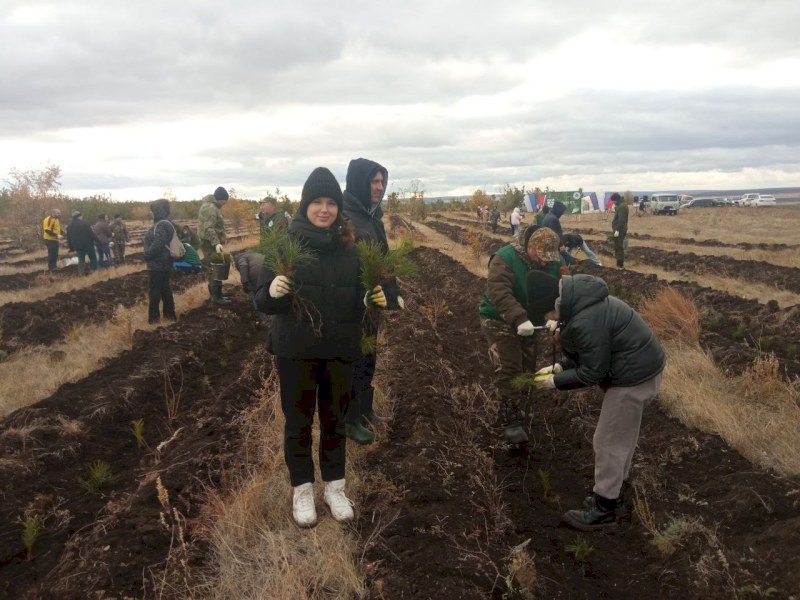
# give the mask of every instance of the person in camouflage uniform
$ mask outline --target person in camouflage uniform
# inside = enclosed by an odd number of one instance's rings
[[[521,392],[511,384],[515,376],[535,367],[536,353],[535,329],[528,312],[529,303],[527,281],[529,272],[537,270],[559,277],[567,272],[559,251],[560,241],[556,233],[549,229],[531,225],[520,235],[513,238],[512,243],[498,250],[490,259],[487,284],[479,310],[481,326],[489,346],[489,354],[496,373],[492,389],[501,402],[501,417],[504,427],[504,437],[508,443],[516,444],[528,441],[528,436],[522,426],[524,414],[520,407]]]
[[[629,212],[628,207],[628,196],[632,201],[632,194],[629,192],[625,192],[625,198],[618,193],[614,193],[611,198],[615,205],[615,213],[612,221],[612,225],[614,240],[614,248],[617,267],[624,268],[624,244],[627,233]]]
[[[112,233],[113,249],[114,261],[118,263],[123,263],[125,258],[126,243],[129,243],[129,235],[126,224],[124,222],[120,214],[115,214],[110,226]]]
[[[198,215],[198,237],[204,262],[209,264],[211,255],[217,253],[222,255],[224,251],[223,244],[227,241],[223,216],[220,209],[225,205],[229,198],[227,190],[220,185],[212,195],[204,196]],[[228,304],[230,300],[222,296],[222,281],[214,279],[213,270],[210,274],[208,286],[211,302],[215,304]]]

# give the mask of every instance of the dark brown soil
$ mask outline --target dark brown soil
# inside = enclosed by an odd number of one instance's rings
[[[757,471],[717,437],[688,429],[653,407],[646,413],[633,478],[662,527],[679,518],[694,518],[717,537],[698,532],[686,535],[672,556],[659,554],[631,508],[633,494],[628,494],[619,533],[579,535],[559,523],[562,512],[578,506],[591,487],[593,475],[591,437],[600,406],[599,391],[537,393],[531,402],[533,443],[519,452],[502,445],[494,420],[495,406],[480,390],[488,388],[491,374],[478,322],[477,305],[484,283],[436,250],[416,250],[421,276],[404,284],[408,310],[391,316],[386,330],[387,348],[381,352],[379,368],[395,400],[396,412],[388,441],[368,458],[376,477],[388,477],[396,500],[388,505],[376,496],[363,505],[359,525],[365,538],[390,519],[365,559],[376,568],[371,580],[373,598],[523,598],[521,587],[528,585],[541,598],[733,598],[744,589],[776,590],[772,597],[786,598],[800,590],[800,556],[796,552],[800,482]],[[508,549],[526,543],[520,554],[535,563],[516,578],[507,578],[512,560]],[[566,546],[582,537],[594,548],[583,562],[576,560]],[[509,519],[498,517],[500,505]]]
[[[271,364],[263,348],[264,330],[256,324],[247,300],[240,295],[228,310],[205,306],[189,312],[175,325],[149,332],[138,332],[135,346],[80,382],[63,385],[51,398],[11,414],[0,425],[0,451],[3,480],[3,501],[0,507],[0,597],[64,599],[156,597],[156,583],[167,569],[170,578],[186,570],[165,562],[171,544],[179,546],[174,516],[160,520],[165,511],[158,499],[154,480],[159,476],[169,495],[169,505],[187,520],[182,525],[190,547],[185,555],[191,572],[205,549],[194,541],[192,531],[207,489],[224,486],[226,475],[241,462],[235,418],[252,400]],[[86,492],[79,480],[88,478],[88,466],[96,460],[106,461],[113,471],[114,480],[98,493]],[[36,541],[32,560],[28,560],[21,539],[21,519],[32,515],[42,519],[42,533]],[[132,429],[132,420],[143,419],[146,448],[138,448]],[[168,419],[166,398],[180,399],[173,419]]]

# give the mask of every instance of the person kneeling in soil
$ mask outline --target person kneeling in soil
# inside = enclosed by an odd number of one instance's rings
[[[610,294],[605,280],[584,274],[563,277],[559,285],[560,295],[554,299],[554,308],[545,317],[558,323],[559,330],[556,334],[566,359],[537,372],[533,385],[540,389],[570,390],[596,385],[605,391],[600,415],[593,439],[595,459],[595,481],[593,494],[586,498],[582,508],[564,513],[563,520],[569,525],[584,532],[616,527],[616,513],[623,483],[629,476],[633,454],[638,440],[643,410],[658,394],[666,361],[665,355],[655,335],[634,309]]]
[[[503,423],[505,440],[512,444],[528,442],[528,436],[522,426],[524,414],[520,407],[520,392],[513,382],[515,376],[535,366],[536,352],[535,329],[528,312],[529,303],[527,282],[529,272],[536,269],[555,276],[567,272],[559,253],[559,238],[552,230],[531,225],[519,236],[515,236],[512,243],[498,250],[490,259],[486,290],[479,309],[481,326],[489,346],[489,355],[495,369],[494,392],[501,402],[501,419]]]
[[[319,166],[309,176],[303,187],[299,208],[288,229],[288,235],[300,241],[313,255],[311,262],[296,266],[290,277],[278,275],[263,265],[256,294],[256,306],[263,312],[274,315],[269,333],[268,350],[276,356],[282,409],[285,417],[284,440],[284,455],[293,489],[293,518],[299,526],[314,526],[317,520],[313,491],[314,469],[312,454],[312,430],[315,406],[318,410],[320,422],[319,460],[321,474],[325,483],[324,500],[336,521],[346,521],[353,518],[352,504],[345,494],[346,439],[344,429],[344,416],[349,402],[353,371],[353,361],[361,357],[362,321],[366,305],[386,305],[381,289],[365,294],[360,279],[361,262],[353,230],[342,214],[343,195],[337,180],[328,169]]]
[[[264,255],[253,250],[248,250],[237,255],[234,263],[240,275],[241,283],[243,290],[252,300],[254,308],[256,306],[255,297],[259,278],[264,260]]]
[[[169,220],[170,212],[169,202],[165,199],[160,199],[150,203],[150,208],[153,214],[154,225],[145,234],[143,241],[143,253],[148,272],[149,290],[148,324],[157,324],[161,319],[160,304],[163,300],[163,317],[176,322],[175,305],[170,283],[170,276],[173,266],[173,259],[170,254],[168,246],[175,231],[175,225]]]

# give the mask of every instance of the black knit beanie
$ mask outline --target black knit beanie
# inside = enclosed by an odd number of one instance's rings
[[[309,176],[302,189],[301,200],[298,210],[301,215],[305,216],[308,206],[312,200],[322,197],[328,197],[334,200],[341,212],[343,205],[343,194],[340,186],[337,180],[330,170],[324,167],[316,167]]]
[[[543,271],[534,270],[529,273],[527,279],[528,301],[528,316],[534,325],[544,325],[544,315],[549,311],[554,310],[555,302],[559,295],[559,282],[558,278]]]
[[[226,201],[229,199],[229,195],[227,191],[224,187],[221,186],[216,188],[213,195],[216,201]]]

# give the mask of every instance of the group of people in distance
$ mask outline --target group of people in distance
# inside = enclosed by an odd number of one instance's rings
[[[317,523],[311,429],[317,412],[320,432],[318,463],[324,486],[323,499],[335,521],[353,519],[353,504],[346,494],[346,438],[365,445],[375,440],[371,426],[389,419],[375,414],[373,381],[377,355],[362,348],[362,336],[376,334],[378,318],[365,318],[372,311],[404,308],[397,281],[392,278],[366,290],[361,279],[362,264],[356,241],[366,240],[389,252],[381,205],[388,182],[388,170],[375,161],[360,158],[349,161],[344,192],[331,170],[318,166],[306,179],[297,212],[290,221],[270,199],[263,202],[258,218],[263,228],[280,230],[310,251],[313,258],[290,273],[275,273],[265,265],[264,257],[253,251],[240,252],[236,262],[254,309],[272,316],[266,347],[275,357],[280,386],[280,401],[285,420],[283,449],[292,489],[292,517],[297,524],[307,528]],[[603,279],[583,274],[571,275],[563,249],[579,247],[593,257],[581,237],[561,233],[558,201],[541,223],[518,229],[511,242],[490,256],[486,286],[477,311],[494,369],[493,392],[499,403],[503,438],[510,447],[528,442],[526,425],[536,412],[535,400],[511,382],[520,373],[535,370],[533,389],[566,391],[597,385],[603,390],[602,407],[593,440],[595,459],[594,488],[580,507],[564,514],[563,521],[573,528],[589,531],[614,527],[625,482],[629,476],[643,411],[658,393],[666,358],[656,337],[634,309],[610,294]],[[192,232],[186,228],[179,231],[170,218],[170,203],[164,198],[150,203],[154,223],[144,235],[144,254],[149,275],[149,321],[177,319],[169,278],[175,262],[169,248],[173,236],[183,237],[188,250],[198,245],[206,261],[223,256],[226,237],[221,209],[230,197],[222,186],[203,199],[198,217],[197,241],[187,239]],[[618,266],[623,267],[623,241],[627,232],[627,208],[621,195],[615,194],[616,211],[613,226]],[[83,238],[94,240],[75,210],[68,234],[71,248],[81,252]],[[61,234],[57,209],[44,220],[45,241],[59,241]],[[217,306],[230,302],[222,296],[222,282],[211,275],[208,284],[210,301]],[[549,347],[551,359],[542,368],[539,359]],[[112,240],[118,239],[112,223]]]
[[[66,229],[67,245],[70,251],[76,252],[79,275],[85,271],[87,258],[90,270],[95,271],[99,267],[110,267],[124,262],[126,245],[130,242],[127,227],[119,213],[115,215],[113,221],[109,222],[106,213],[99,214],[93,226],[84,221],[80,210],[74,209],[72,213],[72,221]],[[49,272],[57,269],[60,243],[65,238],[61,231],[61,210],[53,207],[44,219],[42,225],[42,237],[48,252],[47,263]]]

